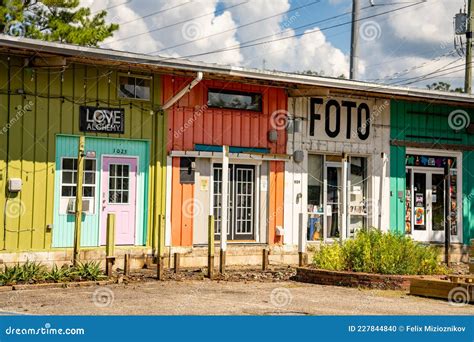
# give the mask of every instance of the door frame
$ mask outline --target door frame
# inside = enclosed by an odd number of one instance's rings
[[[434,239],[435,233],[433,230],[433,219],[432,196],[432,178],[433,174],[444,175],[444,171],[440,168],[412,166],[407,166],[405,170],[411,170],[411,176],[412,178],[410,190],[412,198],[410,200],[412,204],[411,217],[411,235],[416,241],[429,242],[444,242],[445,236],[444,230],[437,232],[438,238]],[[426,230],[418,231],[414,229],[414,179],[414,173],[421,173],[425,174],[425,213],[425,222]],[[445,203],[446,193],[446,189],[444,189],[443,204],[443,208]]]
[[[140,163],[139,156],[129,155],[106,154],[102,154],[100,158],[101,162],[99,173],[100,178],[99,187],[98,192],[99,190],[99,210],[99,246],[102,246],[101,242],[102,240],[102,220],[103,216],[102,203],[103,198],[102,183],[104,168],[103,169],[104,162],[104,158],[109,158],[136,159],[136,166],[135,195],[135,205],[134,203],[135,211],[134,234],[134,242],[133,246],[138,245],[137,240],[137,230],[138,226],[137,223],[138,217],[137,204],[138,198],[137,200],[138,188],[138,176],[140,167]]]
[[[450,238],[451,243],[462,243],[463,239],[463,189],[462,191],[463,184],[462,173],[463,167],[462,152],[457,150],[451,151],[442,150],[436,149],[429,149],[413,148],[407,147],[404,155],[411,154],[427,155],[445,157],[455,157],[456,159],[457,185],[456,183],[457,191],[456,197],[457,205],[457,219],[458,235],[451,235]],[[421,169],[430,170],[428,169],[440,170],[440,168],[422,167]],[[428,240],[425,242],[433,242]],[[405,171],[407,167],[405,164]],[[408,234],[412,236],[414,234]],[[412,214],[413,216],[413,209]],[[406,177],[405,180],[406,183]]]
[[[254,183],[254,208],[255,208],[253,216],[254,216],[254,240],[250,241],[246,240],[228,240],[227,242],[231,244],[234,243],[261,243],[260,232],[260,191],[261,193],[260,184],[260,177],[262,161],[258,160],[245,160],[233,158],[229,158],[229,164],[240,165],[251,165],[255,166],[254,173],[255,180]],[[211,158],[210,163],[210,181],[211,191],[209,191],[209,215],[213,215],[214,205],[213,193],[214,175],[214,164],[222,164],[222,158]],[[268,191],[268,184],[267,188]]]
[[[323,229],[323,240],[331,242],[332,241],[343,238],[343,223],[344,219],[342,214],[343,206],[343,198],[342,194],[345,189],[343,185],[343,173],[344,171],[343,162],[326,161],[326,157],[324,158],[323,177],[323,204],[324,208]],[[328,214],[327,216],[328,203],[327,199],[328,195],[328,178],[327,169],[328,167],[339,168],[340,170],[340,185],[341,187],[339,197],[339,220],[338,225],[339,233],[339,237],[327,237],[328,229]]]

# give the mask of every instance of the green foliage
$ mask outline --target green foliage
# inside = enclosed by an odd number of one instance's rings
[[[56,265],[55,264],[49,272],[45,266],[40,263],[28,261],[22,265],[17,264],[13,266],[6,266],[4,272],[0,272],[0,286],[5,285],[37,283],[46,281],[49,282],[65,282],[73,280],[83,281],[84,280],[90,280],[94,281],[106,278],[100,267],[100,262],[91,262],[81,263],[75,267],[70,267],[64,264],[61,268]]]
[[[431,84],[426,86],[429,90],[436,90],[450,92],[456,92],[463,93],[464,91],[464,89],[459,87],[454,89],[451,89],[451,84],[446,82],[441,81],[439,82],[435,82]]]
[[[6,266],[4,272],[0,273],[0,285],[6,285],[20,283],[34,283],[45,279],[46,275],[46,269],[43,264],[28,261],[22,265],[18,264],[10,267]]]
[[[71,273],[71,269],[66,265],[63,265],[63,267],[59,267],[55,264],[52,268],[50,272],[48,272],[45,278],[46,280],[54,282],[64,282],[70,280]]]
[[[80,263],[75,267],[71,270],[71,276],[75,278],[79,278],[79,280],[93,280],[91,281],[100,280],[106,278],[101,269],[99,262],[89,261],[91,262]]]
[[[0,33],[50,41],[55,41],[86,46],[96,46],[105,39],[112,36],[119,26],[116,24],[106,24],[105,19],[107,12],[103,10],[92,16],[90,9],[85,7],[79,7],[81,1],[77,0],[0,0]]]
[[[390,233],[383,233],[376,229],[371,229],[367,230],[360,230],[353,239],[330,245],[323,245],[320,251],[315,254],[313,262],[316,267],[324,269],[385,274],[420,275],[439,274],[446,274],[446,269],[438,263],[438,253],[435,247],[423,245],[414,241],[408,236]]]

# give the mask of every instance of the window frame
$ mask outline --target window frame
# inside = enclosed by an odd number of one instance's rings
[[[110,184],[107,185],[107,192],[106,201],[107,205],[127,205],[131,204],[130,199],[130,189],[131,169],[130,164],[116,163],[112,163],[110,164],[109,165],[109,170],[108,177],[107,181],[110,182],[111,176],[110,174],[111,166],[122,166],[127,166],[128,170],[128,186],[127,190],[114,188],[113,190],[116,194],[119,190],[121,193],[122,197],[124,192],[125,190],[127,194],[127,202],[111,202],[110,199],[110,194],[111,190],[110,188]],[[123,175],[123,169],[122,171],[122,175],[119,176],[115,175],[113,177],[115,180],[119,178],[123,181],[124,180]],[[123,182],[122,185],[123,187]]]
[[[64,196],[63,193],[63,186],[76,187],[76,194],[77,196],[77,183],[64,183],[64,174],[65,169],[63,167],[63,163],[65,159],[77,160],[77,157],[68,157],[64,156],[66,157],[61,157],[61,162],[60,185],[60,198],[63,199],[63,198],[68,199],[76,198],[76,196]],[[94,191],[93,192],[93,196],[86,196],[85,197],[83,193],[83,199],[91,199],[95,200],[97,196],[97,178],[98,174],[97,163],[97,158],[84,158],[84,160],[91,160],[95,161],[95,167],[94,171],[88,171],[84,170],[84,173],[94,173],[94,184],[84,184],[83,182],[83,188],[85,186],[89,187],[93,187]],[[77,169],[67,169],[66,171],[78,174],[77,173]],[[73,179],[74,181],[74,176]]]
[[[151,75],[142,75],[132,74],[122,73],[118,73],[117,76],[117,95],[118,99],[127,100],[138,101],[151,102],[152,97],[153,93],[153,76]],[[122,77],[131,78],[135,78],[134,91],[134,97],[131,97],[121,96],[120,83],[120,78]],[[136,79],[142,79],[149,80],[150,82],[150,94],[148,99],[142,98],[137,98],[136,95]]]
[[[219,109],[229,110],[244,111],[254,113],[263,113],[263,93],[259,92],[246,91],[242,91],[229,89],[206,88],[206,103],[208,108]],[[259,96],[259,100],[258,103],[259,109],[248,109],[238,108],[227,106],[213,106],[209,104],[209,92],[215,92],[221,94],[237,95],[248,96]]]

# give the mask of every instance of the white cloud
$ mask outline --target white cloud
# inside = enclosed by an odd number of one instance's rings
[[[366,69],[362,76],[368,79],[377,79],[382,78],[386,83],[395,82],[402,84],[402,79],[427,76],[417,84],[423,87],[427,84],[441,80],[458,86],[462,83],[463,69],[455,66],[461,65],[462,61],[455,61],[460,58],[456,53],[449,54],[454,50],[453,39],[454,35],[453,24],[453,17],[464,3],[460,0],[428,0],[427,2],[416,6],[370,19],[380,27],[380,36],[372,41],[361,39],[361,58],[366,64]],[[408,3],[394,6],[382,6],[370,10],[363,15],[366,16],[409,5]],[[450,63],[445,72],[436,72]],[[410,82],[414,80],[406,80]]]
[[[298,38],[291,37],[295,32],[289,28],[301,20],[301,12],[295,11],[286,13],[290,8],[289,0],[261,0],[244,3],[240,0],[228,0],[221,3],[217,0],[197,0],[170,10],[165,10],[180,4],[163,0],[156,1],[134,0],[120,6],[113,7],[118,2],[112,1],[98,3],[91,0],[82,0],[81,3],[88,6],[93,11],[109,7],[107,20],[119,23],[132,22],[123,24],[113,38],[108,39],[102,46],[108,48],[147,53],[160,51],[159,55],[186,56],[222,49],[231,49],[222,53],[211,54],[195,57],[196,60],[261,68],[264,59],[266,68],[290,71],[300,71],[304,70],[323,71],[325,75],[334,76],[348,73],[348,59],[342,52],[330,43],[322,32],[311,33]],[[275,42],[242,49],[238,46],[261,37],[268,37],[259,41],[277,40]],[[148,18],[139,18],[157,11],[165,11]],[[195,19],[176,25],[172,25],[191,18]],[[141,33],[145,33],[129,39],[125,38]],[[270,16],[275,16],[266,20],[260,20]],[[278,40],[283,37],[289,37],[288,39]],[[182,4],[188,1],[182,0]],[[309,28],[307,32],[315,28]],[[171,27],[159,29],[167,26]]]
[[[192,59],[219,63],[261,68],[264,62],[267,69],[290,71],[300,71],[309,70],[321,72],[328,76],[349,75],[349,56],[328,40],[326,32],[319,32],[316,27],[308,27],[305,32],[297,31],[298,37],[294,37],[293,27],[306,24],[303,14],[306,9],[289,12],[290,6],[289,0],[264,0],[244,2],[240,0],[200,0],[158,1],[133,0],[123,5],[116,6],[120,0],[101,2],[90,0],[82,0],[81,4],[89,6],[93,12],[109,6],[108,19],[117,23],[132,22],[122,25],[119,32],[103,46],[115,49],[147,53],[160,51],[159,55],[188,56],[221,49],[230,49],[224,53],[206,54]],[[360,74],[362,79],[381,79],[389,82],[388,76],[395,74],[394,80],[423,75],[435,71],[458,57],[450,56],[433,61],[438,56],[448,53],[452,48],[453,31],[452,18],[463,4],[463,0],[429,0],[424,4],[363,20],[363,24],[372,21],[379,30],[375,38],[361,39]],[[405,1],[394,1],[395,5],[383,6],[391,1],[374,0],[378,6],[367,8],[370,0],[362,0],[362,18],[375,14],[410,5]],[[350,6],[351,0],[328,0],[333,5],[343,4]],[[245,48],[240,48],[247,42],[257,43],[269,40],[275,41]],[[456,84],[461,80],[452,77],[451,83]],[[163,11],[147,18],[141,18],[158,11]],[[462,70],[452,76],[461,78]],[[265,21],[260,19],[273,16]],[[267,38],[254,41],[262,36]],[[185,23],[178,23],[193,18]],[[131,39],[126,38],[139,34]]]

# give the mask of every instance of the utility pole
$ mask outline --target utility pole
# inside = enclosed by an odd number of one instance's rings
[[[360,10],[360,0],[353,0],[352,11],[352,22],[351,43],[351,47],[350,70],[350,79],[356,79],[360,76],[358,74],[359,54],[359,47],[358,40],[359,36]]]
[[[472,90],[472,41],[473,35],[472,28],[472,20],[474,16],[474,0],[469,0],[468,5],[467,21],[466,44],[466,56],[465,79],[465,93],[471,94]]]

